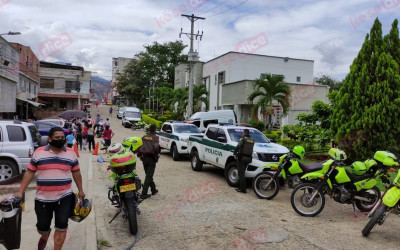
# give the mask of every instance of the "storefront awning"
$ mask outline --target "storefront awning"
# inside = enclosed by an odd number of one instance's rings
[[[41,105],[45,105],[37,102],[32,101],[19,98],[16,98],[21,101],[26,102],[36,107],[40,106]]]

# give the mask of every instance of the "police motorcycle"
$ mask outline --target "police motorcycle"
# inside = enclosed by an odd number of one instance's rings
[[[370,212],[367,216],[371,219],[367,224],[362,231],[363,236],[367,237],[372,229],[377,225],[383,225],[383,224],[392,211],[398,214],[400,213],[400,170],[398,170],[396,176],[392,182],[388,184],[386,190],[383,192],[382,197]],[[400,155],[398,148],[393,148],[391,151],[397,154],[390,153],[392,152],[387,152],[381,151],[381,157],[382,164],[389,166],[398,167],[400,166],[400,159],[396,155]],[[393,172],[397,171],[393,168],[389,169]]]
[[[19,249],[21,240],[21,230],[22,210],[22,206],[21,208],[22,201],[20,197],[10,197],[0,202],[0,209],[2,217],[0,221],[0,244],[4,245],[5,249]]]
[[[142,144],[142,141],[140,137],[132,137],[125,139],[123,143],[116,143],[111,145],[108,149],[108,153],[110,157],[109,161],[110,163],[108,168],[112,173],[107,177],[113,181],[114,185],[108,189],[108,198],[113,206],[119,209],[109,223],[111,223],[122,211],[123,218],[128,220],[130,233],[132,234],[136,234],[138,230],[137,221],[137,214],[140,214],[139,205],[142,200],[139,199],[140,195],[139,191],[142,185],[141,181],[136,172],[136,158],[133,152],[136,152]],[[98,162],[103,162],[102,157],[98,158]]]
[[[374,159],[370,159],[364,162],[357,161],[347,168],[345,162],[347,159],[345,152],[336,148],[331,148],[328,154],[332,158],[322,163],[322,169],[317,171],[305,174],[300,178],[306,182],[299,185],[293,190],[291,197],[291,203],[294,210],[300,215],[308,217],[312,217],[317,215],[323,210],[325,203],[325,195],[328,195],[337,202],[344,204],[352,204],[354,212],[356,207],[361,211],[366,212],[371,211],[381,197],[381,193],[379,189],[376,185],[379,181],[388,182],[387,173],[393,163],[385,160],[385,151],[377,151],[374,156]]]
[[[301,146],[295,146],[292,151],[287,154],[282,155],[279,159],[279,164],[271,163],[263,165],[263,169],[264,167],[276,172],[263,171],[258,174],[253,178],[252,187],[255,194],[261,199],[272,199],[278,194],[280,187],[280,175],[288,185],[288,187],[292,189],[301,183],[300,177],[306,173],[317,171],[322,169],[322,163],[314,163],[305,165],[300,162],[304,157],[305,153],[305,149]]]

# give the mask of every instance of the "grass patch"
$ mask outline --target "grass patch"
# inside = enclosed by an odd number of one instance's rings
[[[99,247],[98,248],[98,249],[102,249],[102,247],[112,247],[112,246],[107,240],[99,239],[97,242]]]

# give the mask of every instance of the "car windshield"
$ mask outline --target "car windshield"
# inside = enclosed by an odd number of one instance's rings
[[[270,141],[266,136],[259,131],[254,129],[249,129],[250,133],[250,137],[257,143],[269,143]],[[238,142],[242,136],[243,130],[245,130],[241,128],[237,128],[235,129],[228,129],[228,133],[232,141]]]
[[[125,111],[125,115],[126,117],[135,118],[141,118],[141,114],[138,112],[127,111],[126,113]]]
[[[201,133],[199,129],[194,125],[174,125],[174,129],[176,133]]]

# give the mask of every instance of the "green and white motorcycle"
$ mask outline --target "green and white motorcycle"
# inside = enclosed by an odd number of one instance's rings
[[[311,217],[318,215],[323,209],[325,204],[325,193],[338,202],[344,204],[351,204],[357,207],[360,211],[367,212],[374,207],[381,197],[381,193],[379,189],[376,185],[385,174],[391,166],[384,158],[385,151],[379,151],[374,154],[374,159],[364,162],[356,162],[351,165],[353,169],[353,173],[345,166],[344,162],[347,158],[345,152],[339,149],[333,148],[328,153],[332,159],[328,160],[322,164],[323,166],[322,170],[306,174],[300,178],[311,182],[298,185],[293,191],[291,198],[291,203],[294,210],[302,216]]]
[[[295,146],[292,151],[287,154],[283,155],[279,158],[279,164],[271,163],[262,166],[276,172],[264,171],[256,175],[253,179],[252,185],[254,193],[261,199],[272,199],[278,194],[280,187],[280,178],[282,177],[285,183],[287,183],[289,188],[294,188],[298,185],[302,183],[300,177],[307,173],[318,171],[322,169],[322,163],[314,163],[305,165],[300,162],[303,158],[305,154],[305,149],[301,146]]]
[[[400,213],[400,169],[397,173],[397,175],[393,181],[387,188],[387,189],[382,195],[382,200],[379,200],[378,202],[367,216],[371,219],[367,224],[362,231],[363,236],[367,237],[376,224],[382,225],[391,212],[392,211],[396,211],[394,212]],[[398,158],[393,154],[389,152],[385,152],[386,156],[384,160],[386,165],[391,165],[396,167],[400,166],[400,162]],[[398,149],[391,149],[398,155]],[[394,168],[390,170],[395,171]]]

